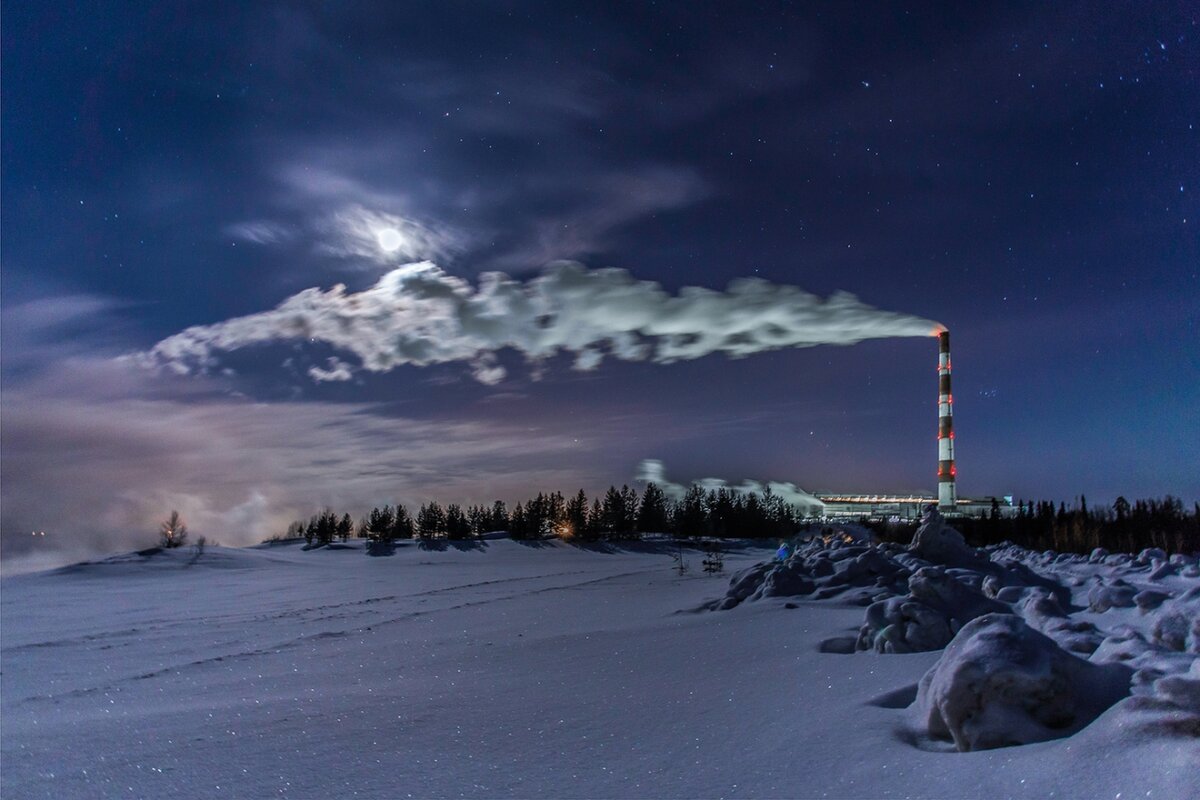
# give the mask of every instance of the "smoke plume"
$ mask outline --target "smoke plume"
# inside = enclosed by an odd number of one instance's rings
[[[705,478],[692,482],[707,492],[725,489],[736,494],[755,494],[762,496],[768,487],[772,494],[781,498],[786,504],[799,508],[802,513],[808,515],[821,513],[825,507],[822,501],[791,482],[782,482],[770,481],[766,483],[747,479],[740,484],[730,484],[726,480],[717,478]],[[645,459],[639,464],[635,480],[646,483],[654,482],[670,499],[679,500],[683,498],[689,487],[669,480],[666,475],[664,462],[656,459]]]
[[[134,358],[149,366],[165,366],[182,373],[208,370],[216,365],[215,351],[231,351],[257,344],[304,341],[322,342],[358,358],[357,368],[383,373],[399,366],[467,362],[480,382],[494,385],[506,375],[495,354],[510,347],[534,362],[562,352],[573,353],[575,369],[592,370],[607,357],[663,363],[698,358],[717,352],[736,358],[774,349],[831,344],[849,345],[870,338],[929,335],[941,327],[935,322],[910,315],[879,310],[842,291],[824,299],[795,287],[753,278],[735,279],[724,292],[686,286],[675,296],[654,282],[638,280],[621,269],[590,269],[573,262],[558,262],[527,282],[496,272],[482,274],[477,288],[426,261],[393,269],[365,291],[348,293],[345,286],[301,291],[271,310],[208,325],[189,327]],[[338,362],[340,368],[309,371],[314,380],[344,380],[353,374],[348,365]]]

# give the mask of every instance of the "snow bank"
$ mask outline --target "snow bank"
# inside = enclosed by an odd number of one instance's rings
[[[725,597],[704,604],[702,608],[710,610],[727,610],[743,602],[775,597],[811,596],[815,599],[828,599],[841,596],[849,602],[865,604],[904,590],[911,569],[888,557],[886,546],[877,547],[837,537],[830,540],[816,539],[802,544],[785,560],[776,560],[760,563],[734,574],[731,579]]]
[[[1075,733],[1129,692],[1132,670],[1124,664],[1094,664],[1062,650],[1053,640],[1032,628],[1014,614],[987,614],[972,621],[962,628],[934,667],[921,679],[914,708],[922,728],[935,738],[950,738],[959,751],[979,750],[1049,740]]]
[[[1195,562],[1167,559],[1177,574],[1151,579],[1156,559],[1137,565],[1133,556],[1075,557],[996,546],[974,567],[932,563],[903,545],[811,542],[785,563],[767,561],[758,547],[729,548],[726,564],[738,575],[719,601],[741,606],[733,613],[679,614],[724,589],[719,578],[676,572],[662,547],[601,548],[494,540],[469,549],[423,550],[414,542],[398,542],[390,558],[365,558],[362,541],[304,552],[297,542],[237,550],[212,547],[193,565],[186,550],[127,556],[57,572],[4,578],[2,584],[0,796],[77,799],[127,794],[140,797],[303,796],[422,797],[954,797],[964,792],[987,797],[1200,797],[1200,668],[1196,651],[1197,581],[1184,574]],[[949,619],[951,649],[892,657],[854,652],[867,604],[910,595]],[[1086,594],[1100,581],[1116,580],[1169,596],[1161,602],[1089,612]],[[953,749],[952,725],[972,748],[1065,734],[1087,724],[1068,738],[958,758],[931,751]],[[1124,697],[1094,720],[1092,677],[1124,673]],[[897,727],[915,722],[920,680],[937,664],[945,683],[927,682],[919,736],[897,736]],[[1022,619],[992,643],[969,634],[997,617]],[[1053,676],[1073,676],[1067,689],[1085,695],[1059,697]],[[949,742],[929,747],[932,710],[940,736]],[[1101,642],[1085,660],[1079,642]],[[808,590],[799,601],[775,593]]]
[[[823,536],[799,545],[788,559],[759,563],[735,575],[725,596],[703,607],[728,610],[744,602],[797,596],[815,600],[834,599],[868,606],[857,636],[832,638],[819,645],[823,653],[914,653],[946,649],[922,682],[914,708],[920,718],[921,736],[948,739],[961,751],[1041,741],[1074,734],[1123,697],[1130,696],[1113,712],[1132,729],[1168,737],[1181,732],[1200,735],[1200,679],[1195,675],[1200,658],[1200,576],[1196,557],[1148,549],[1136,555],[1094,550],[1089,556],[1030,551],[1006,543],[979,550],[969,546],[935,509],[928,510],[909,547],[892,544],[871,545],[839,536]]]

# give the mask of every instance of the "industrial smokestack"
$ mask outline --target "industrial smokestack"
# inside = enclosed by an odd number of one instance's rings
[[[938,366],[939,384],[938,410],[939,414],[938,443],[938,507],[941,512],[952,512],[956,510],[957,504],[952,401],[951,376],[951,361],[948,330],[943,330],[938,333],[939,345],[939,362]]]

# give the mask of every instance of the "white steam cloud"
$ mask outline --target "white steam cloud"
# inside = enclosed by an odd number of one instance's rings
[[[338,284],[328,291],[312,288],[288,298],[275,309],[209,325],[192,327],[165,339],[137,358],[143,365],[168,367],[183,374],[216,367],[215,353],[268,343],[313,341],[323,343],[356,357],[362,369],[382,373],[399,366],[467,362],[480,382],[494,385],[506,376],[494,354],[510,347],[534,362],[564,351],[575,355],[575,369],[593,370],[607,357],[663,363],[698,358],[718,352],[737,358],[768,350],[829,344],[852,344],[870,338],[931,335],[942,328],[931,320],[872,308],[846,292],[824,299],[795,287],[753,278],[736,279],[724,292],[687,286],[674,296],[654,282],[638,280],[621,269],[589,269],[572,262],[553,263],[539,276],[525,282],[497,272],[482,274],[477,288],[426,261],[393,269],[367,290],[355,293]],[[340,361],[312,376],[317,380],[348,379],[350,366]]]
[[[765,483],[748,479],[739,484],[730,484],[726,480],[717,478],[706,478],[693,482],[707,492],[725,489],[737,494],[755,494],[761,497],[767,488],[787,504],[798,508],[803,514],[811,516],[822,514],[825,506],[821,500],[790,482],[769,481]],[[635,480],[646,483],[653,482],[670,498],[674,500],[682,499],[689,487],[667,480],[664,463],[656,459],[645,459],[639,465]]]

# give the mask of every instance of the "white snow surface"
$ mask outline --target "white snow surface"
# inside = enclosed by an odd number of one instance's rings
[[[776,588],[719,611],[727,580],[702,575],[699,551],[686,553],[693,571],[677,575],[666,543],[592,548],[494,539],[469,549],[424,550],[405,542],[389,557],[367,557],[360,542],[306,551],[297,543],[242,549],[211,547],[192,565],[189,549],[136,555],[0,580],[0,792],[5,798],[406,797],[1013,797],[1200,797],[1200,586],[1194,558],[1068,557],[998,547],[980,557],[999,567],[973,579],[959,567],[931,565],[898,547],[835,544],[821,558],[800,552],[823,576],[799,569],[770,583]],[[920,723],[920,680],[958,698],[952,653],[975,653],[974,670],[996,654],[967,640],[999,619],[1033,644],[1036,662],[1070,673],[1132,674],[1128,695],[1046,741],[963,753]],[[947,651],[854,652],[864,626],[864,604],[904,596],[908,583],[894,562],[980,590],[985,614],[965,620]],[[736,580],[761,582],[777,568],[770,549],[740,544],[725,559]],[[1118,580],[1164,598],[1088,610],[1091,589]],[[1008,720],[1006,708],[995,708],[989,722]],[[1013,616],[993,614],[992,603],[1001,603]]]

